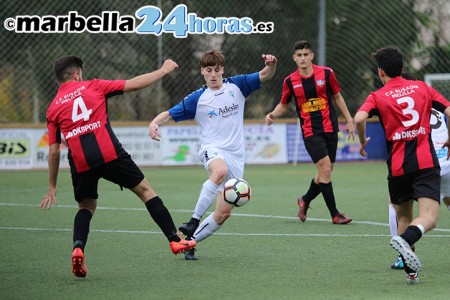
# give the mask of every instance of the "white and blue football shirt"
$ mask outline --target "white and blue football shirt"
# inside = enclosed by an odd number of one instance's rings
[[[447,156],[448,150],[446,147],[442,148],[442,145],[447,141],[448,137],[447,125],[444,114],[434,109],[432,109],[430,121],[431,129],[432,129],[431,134],[434,146],[441,169],[441,176],[445,175],[450,173],[450,160],[447,160]]]
[[[171,108],[169,112],[175,122],[186,120],[195,120],[201,129],[202,135],[202,148],[213,146],[230,152],[236,154],[245,155],[243,122],[245,102],[247,97],[254,91],[260,88],[260,83],[259,72],[251,74],[240,75],[224,79],[223,86],[217,90],[211,90],[205,86],[184,98],[183,101]]]

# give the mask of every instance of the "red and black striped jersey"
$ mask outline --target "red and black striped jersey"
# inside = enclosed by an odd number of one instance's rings
[[[61,142],[61,133],[68,145],[69,151],[68,158],[72,172],[80,173],[105,163],[116,159],[120,156],[127,154],[118,140],[109,123],[107,112],[107,98],[119,94],[123,94],[123,90],[125,85],[125,80],[104,80],[92,79],[94,80],[80,82],[72,81],[62,84],[47,111],[47,125],[49,137],[49,145]]]
[[[389,80],[386,85],[368,96],[359,111],[367,112],[370,116],[377,115],[385,132],[386,136],[388,156],[387,163],[390,176],[399,176],[428,168],[439,167],[439,163],[436,155],[431,137],[430,121],[431,109],[434,108],[439,111],[443,112],[450,104],[440,93],[422,81],[413,81],[404,79],[400,77],[396,77]]]
[[[332,132],[338,132],[338,123],[336,111],[332,102],[334,95],[339,93],[341,89],[337,81],[335,74],[331,68],[319,66],[313,64],[313,74],[307,77],[300,75],[298,70],[297,70],[284,79],[281,99],[279,103],[288,104],[294,97],[297,114],[299,118],[304,138],[318,134]]]

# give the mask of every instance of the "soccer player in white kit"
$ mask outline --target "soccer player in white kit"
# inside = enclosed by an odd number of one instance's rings
[[[226,203],[221,193],[224,182],[232,178],[243,178],[245,158],[244,125],[244,109],[247,96],[261,87],[260,83],[271,79],[275,73],[277,60],[275,56],[268,54],[262,55],[265,65],[263,69],[255,73],[224,78],[224,55],[220,50],[214,49],[203,54],[200,59],[201,72],[205,81],[205,85],[187,96],[178,104],[170,109],[159,114],[149,125],[149,134],[152,139],[159,141],[161,137],[158,128],[171,120],[175,121],[194,120],[200,126],[202,134],[202,142],[199,157],[210,177],[204,182],[196,205],[190,221],[182,225],[179,229],[190,239],[194,239],[197,243],[212,235],[230,216],[234,206]],[[217,198],[215,211],[199,224],[202,217]],[[197,260],[193,249],[184,255],[187,260]]]
[[[441,194],[440,199],[447,207],[450,211],[450,160],[447,159],[448,148],[443,146],[445,142],[449,139],[448,135],[447,124],[445,119],[445,115],[438,111],[432,108],[432,112],[430,120],[431,130],[432,128],[431,134],[433,142],[437,157],[438,157],[441,170],[440,172],[441,178]]]

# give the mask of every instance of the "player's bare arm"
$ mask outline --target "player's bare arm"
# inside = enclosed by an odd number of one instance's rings
[[[354,132],[355,130],[353,120],[345,102],[341,94],[342,93],[338,93],[334,95],[333,94],[333,98],[335,103],[338,107],[340,111],[343,115],[346,120],[346,125],[345,129],[347,134],[349,134],[348,139],[354,140]]]
[[[124,92],[135,91],[149,86],[162,78],[173,71],[179,67],[173,60],[169,59],[164,61],[163,66],[159,69],[152,72],[141,75],[133,78],[126,81],[124,89]]]
[[[46,195],[44,196],[40,206],[43,209],[47,208],[48,209],[51,207],[52,203],[55,205],[57,204],[56,197],[56,186],[58,173],[59,169],[60,159],[60,143],[56,143],[49,146],[48,162],[49,168],[49,182],[48,191]]]
[[[263,82],[270,80],[274,75],[276,68],[277,60],[275,56],[270,54],[263,54],[262,57],[264,60],[265,66],[259,73],[260,81]]]
[[[362,157],[366,157],[367,155],[365,148],[369,141],[370,141],[370,137],[366,137],[366,123],[368,116],[367,112],[361,111],[360,111],[356,113],[354,120],[356,125],[356,129],[360,143],[360,154]]]
[[[289,104],[279,103],[272,112],[268,113],[265,118],[266,124],[268,125],[272,125],[270,124],[274,123],[274,118],[279,117],[283,115],[288,111],[289,108]]]
[[[149,128],[149,134],[152,139],[158,141],[160,141],[161,136],[158,130],[160,126],[165,124],[172,120],[173,120],[171,116],[168,111],[164,111],[154,118],[152,122],[150,123]]]

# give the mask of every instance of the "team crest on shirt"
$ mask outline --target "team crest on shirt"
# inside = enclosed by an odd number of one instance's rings
[[[230,91],[228,92],[229,96],[230,96],[234,98],[234,92],[232,91]]]
[[[323,86],[325,83],[325,81],[323,80],[317,80],[316,82],[318,86]]]

